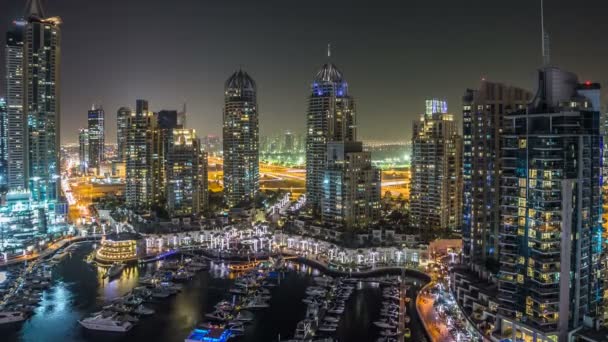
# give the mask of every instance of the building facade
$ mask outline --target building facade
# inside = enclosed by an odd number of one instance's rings
[[[171,217],[188,217],[196,215],[200,213],[206,208],[207,202],[207,160],[206,155],[201,149],[200,141],[194,129],[180,129],[172,129],[169,147],[166,156],[166,189],[167,209]]]
[[[442,113],[423,114],[419,121],[414,121],[413,128],[411,171],[411,183],[410,212],[411,226],[419,228],[422,233],[429,234],[438,231],[460,231],[462,221],[462,178],[461,174],[462,154],[462,138],[458,135],[456,123],[452,114]]]
[[[128,124],[126,155],[126,203],[129,208],[139,211],[143,211],[148,210],[151,204],[151,194],[152,188],[150,170],[152,150],[151,149],[154,125],[153,114],[148,107],[148,101],[144,100],[136,100],[136,111],[128,117],[127,126]]]
[[[6,188],[8,184],[7,174],[8,162],[8,129],[8,115],[6,101],[5,99],[0,97],[0,188]]]
[[[61,22],[60,18],[54,17],[46,18],[37,0],[32,0],[28,20],[24,30],[23,59],[23,106],[27,121],[27,149],[28,187],[34,201],[53,201],[57,199],[59,194],[60,158],[60,107],[59,88],[61,50],[60,46],[61,34],[60,26]]]
[[[6,80],[7,124],[7,166],[8,188],[12,191],[23,190],[27,188],[27,143],[28,130],[26,117],[24,111],[24,40],[25,28],[29,23],[24,20],[18,20],[13,22],[6,36],[5,63]]]
[[[95,168],[98,172],[102,162],[105,160],[105,114],[102,107],[93,105],[91,109],[88,112],[88,126],[89,148],[89,157],[88,166],[91,168]]]
[[[600,313],[604,288],[602,262],[603,249],[601,219],[602,210],[601,183],[602,138],[600,132],[600,111],[592,99],[599,96],[599,86],[580,84],[574,74],[552,67],[545,67],[539,71],[539,85],[537,94],[526,112],[506,115],[503,123],[501,193],[501,224],[499,232],[500,255],[499,292],[499,327],[495,333],[500,338],[520,338],[532,341],[570,341],[569,334],[582,326],[584,322],[592,322]]]
[[[83,128],[79,130],[79,162],[80,172],[85,173],[88,171],[89,165],[89,151],[90,153],[89,144],[89,133],[88,129]]]
[[[500,223],[500,201],[501,147],[500,141],[503,119],[506,114],[523,110],[532,99],[532,93],[522,89],[484,80],[480,84],[479,89],[467,89],[463,98],[463,182],[464,186],[463,209],[463,254],[465,258],[465,263],[469,264],[475,269],[481,271],[489,270],[492,274],[497,272],[499,251],[498,240],[498,234]]]
[[[230,207],[244,205],[252,202],[259,190],[259,130],[256,85],[253,79],[245,72],[238,70],[225,82],[225,98],[223,116],[223,155],[224,189],[226,201]]]
[[[307,205],[312,209],[315,216],[320,218],[322,209],[321,204],[323,196],[323,187],[324,175],[327,164],[327,142],[342,142],[346,143],[356,141],[356,119],[354,99],[349,95],[347,82],[343,78],[341,71],[333,63],[326,63],[316,74],[313,81],[308,102],[306,143],[306,195]]]
[[[118,160],[122,161],[126,161],[127,151],[128,124],[128,120],[132,113],[131,109],[127,107],[121,107],[117,112],[117,150]]]
[[[347,229],[363,229],[378,221],[380,214],[381,181],[380,176],[380,171],[371,165],[371,153],[363,151],[362,142],[329,142],[327,146],[327,165],[324,172],[322,206],[322,215],[323,223],[331,225],[341,226]]]
[[[151,205],[156,208],[164,207],[167,203],[166,190],[166,173],[167,153],[170,147],[172,140],[172,133],[174,129],[183,128],[178,123],[178,112],[174,110],[162,110],[154,114],[154,124],[152,140],[150,165],[151,185]]]

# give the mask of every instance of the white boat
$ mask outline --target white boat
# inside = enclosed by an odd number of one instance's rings
[[[112,278],[117,276],[121,274],[125,267],[125,265],[121,263],[115,263],[110,267],[104,276],[104,278]]]
[[[118,332],[127,332],[133,327],[132,323],[125,320],[121,320],[116,318],[116,316],[104,317],[101,315],[97,315],[95,316],[86,318],[78,321],[82,326],[88,329],[93,330],[107,331]]]
[[[254,297],[244,305],[245,310],[246,309],[262,309],[267,308],[270,306],[267,302],[262,299],[258,297]]]
[[[323,319],[326,321],[332,323],[337,323],[341,320],[339,318],[332,316],[327,316]]]
[[[174,294],[174,293],[165,289],[159,288],[152,290],[152,297],[155,298],[166,298]]]
[[[26,318],[25,314],[23,312],[17,311],[9,311],[5,312],[0,312],[0,324],[7,324],[20,322],[25,320]]]
[[[399,331],[397,330],[382,330],[380,333],[380,335],[387,337],[393,337],[398,335],[399,333]]]
[[[254,319],[254,315],[252,312],[248,311],[240,311],[237,315],[235,319],[239,321],[249,322],[253,320]]]
[[[303,340],[312,337],[314,334],[313,325],[313,321],[308,319],[306,319],[299,322],[298,322],[295,333],[294,338],[297,340]]]
[[[336,325],[332,325],[322,324],[318,329],[319,331],[324,332],[335,332],[337,328],[337,326]]]
[[[384,329],[393,329],[396,327],[384,321],[376,321],[372,323],[378,327]]]
[[[216,321],[227,321],[231,319],[232,319],[232,315],[224,311],[220,310],[215,310],[214,312],[206,314],[205,317]]]
[[[142,305],[140,305],[133,309],[132,313],[139,315],[145,316],[152,315],[156,312],[155,311]]]

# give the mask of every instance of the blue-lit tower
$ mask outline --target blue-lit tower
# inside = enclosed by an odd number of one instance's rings
[[[332,63],[328,62],[322,66],[315,76],[311,88],[311,92],[308,99],[307,128],[306,139],[306,193],[307,205],[312,209],[315,216],[319,218],[321,211],[321,201],[323,194],[324,173],[327,166],[327,143],[332,142],[356,142],[356,120],[354,99],[349,95],[347,82],[343,78],[342,72]]]

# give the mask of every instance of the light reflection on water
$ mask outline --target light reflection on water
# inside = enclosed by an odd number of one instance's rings
[[[0,342],[20,341],[103,342],[182,342],[194,326],[204,319],[205,313],[212,311],[214,304],[221,300],[230,300],[229,289],[237,275],[223,263],[212,263],[209,272],[203,272],[185,285],[182,292],[168,299],[145,304],[156,311],[155,315],[141,320],[132,331],[124,335],[89,331],[79,326],[78,320],[98,310],[109,301],[125,294],[138,285],[138,277],[150,274],[162,266],[162,261],[140,266],[127,266],[120,276],[113,279],[103,279],[106,269],[85,263],[83,259],[92,249],[91,244],[79,247],[54,270],[54,286],[43,293],[42,300],[33,317],[12,331],[0,329]],[[294,272],[286,272],[285,278],[281,279],[281,285],[273,289],[270,309],[256,312],[256,318],[247,335],[237,341],[245,342],[274,341],[279,334],[285,339],[292,336],[297,322],[305,316],[306,306],[302,301],[306,287],[312,282],[312,276],[320,275],[319,271],[306,265],[289,261],[286,266]],[[354,337],[369,340],[378,333],[374,330],[369,332],[369,321],[378,318],[382,293],[375,285],[358,284],[359,289],[346,311],[338,333],[341,341],[353,341]]]

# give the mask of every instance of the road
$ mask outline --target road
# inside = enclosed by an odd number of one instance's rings
[[[306,171],[302,168],[296,168],[260,163],[260,187],[264,190],[275,190],[279,189],[290,190],[293,194],[292,199],[299,197],[299,195],[305,192]],[[405,199],[409,198],[410,170],[382,170],[382,194],[389,190],[394,197],[401,195]],[[223,172],[222,170],[223,162],[222,158],[214,157],[208,157],[208,177],[211,191],[221,191],[223,184]]]

